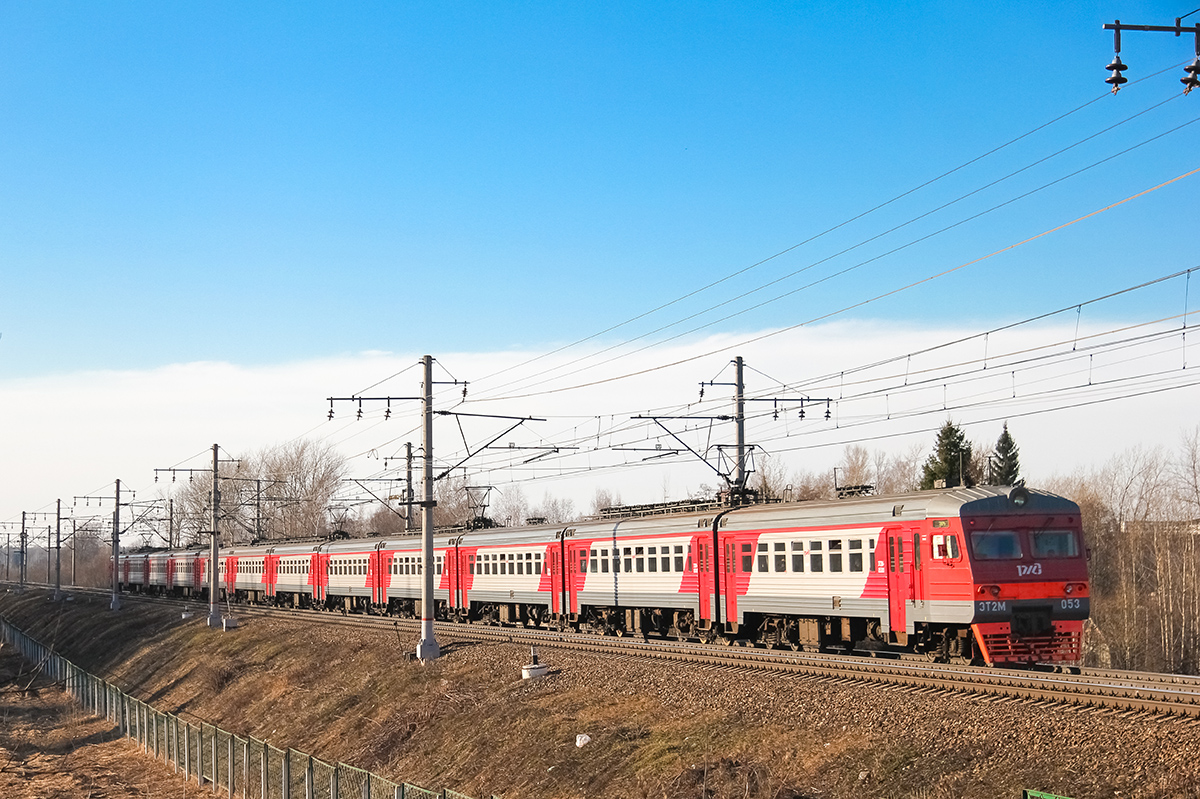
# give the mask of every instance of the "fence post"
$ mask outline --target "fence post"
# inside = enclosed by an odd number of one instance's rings
[[[371,784],[371,775],[368,773],[362,787],[361,794],[361,799],[371,799],[371,792],[370,788]]]
[[[234,737],[231,733],[227,741],[227,794],[232,799],[234,795],[234,779],[235,757]]]
[[[290,776],[290,755],[292,750],[289,748],[283,752],[281,767],[281,799],[291,799],[290,794]]]
[[[262,751],[260,760],[261,762],[261,795],[262,799],[268,799],[269,779],[269,758],[267,744],[263,741]]]
[[[183,730],[184,738],[183,745],[184,755],[184,771],[185,783],[190,777],[191,752],[190,747],[190,724],[185,721]]]
[[[215,794],[218,790],[219,778],[218,737],[219,728],[213,727],[212,731],[211,746],[211,775],[212,789]]]
[[[243,771],[242,794],[243,799],[247,799],[249,766],[248,762],[249,760],[250,742],[249,737],[243,744]],[[260,799],[266,799],[264,796]]]
[[[310,754],[307,759],[305,774],[305,799],[314,799],[314,771],[313,758]]]
[[[332,768],[330,780],[330,799],[340,799],[340,781],[339,776],[340,764],[334,763]]]

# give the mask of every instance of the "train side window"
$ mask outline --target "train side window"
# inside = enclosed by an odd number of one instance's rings
[[[442,574],[443,566],[443,560],[441,556],[438,556],[435,561],[435,570],[438,575]]]
[[[889,569],[892,573],[896,571],[895,542],[894,538],[890,537],[888,538],[889,554]]]
[[[674,571],[679,572],[684,571],[684,562],[683,549],[682,545],[676,545],[674,548]],[[690,560],[690,544],[689,546],[688,560]]]
[[[804,563],[803,542],[797,541],[791,541],[792,561],[792,571],[796,573],[803,573],[804,569]]]
[[[960,553],[957,536],[955,535],[949,535],[947,538],[947,545],[949,553],[949,558],[953,559],[957,559],[960,557]]]
[[[644,572],[645,564],[645,553],[643,547],[635,547],[634,549],[635,563],[636,571],[640,573]],[[626,565],[628,566],[628,560]]]
[[[767,553],[768,547],[766,543],[759,543],[757,548],[758,552],[757,561],[757,569],[760,573],[769,571],[769,557]]]
[[[647,568],[649,572],[657,572],[658,568],[657,547],[649,547],[647,551]]]
[[[785,572],[787,566],[786,543],[782,542],[778,542],[774,544],[774,572]]]
[[[862,539],[850,539],[849,544],[850,550],[848,560],[849,572],[863,572]]]
[[[627,574],[633,571],[632,567],[631,548],[626,546],[623,551],[624,555],[624,570]],[[619,568],[615,568],[615,571],[619,571]],[[614,555],[617,553],[614,549]]]
[[[600,565],[602,573],[609,573],[609,551],[606,549],[601,550]]]
[[[913,570],[916,571],[921,570],[920,534],[919,533],[913,533]]]
[[[501,555],[500,566],[500,574],[505,576],[508,572],[507,565],[507,561]]]
[[[597,550],[593,549],[590,552],[590,573],[597,573],[598,569],[597,554]],[[581,564],[581,571],[587,571]],[[585,553],[584,557],[586,557]]]
[[[542,557],[540,553],[536,553],[534,558],[535,574],[542,574]]]
[[[827,542],[829,551],[829,572],[842,572],[842,548],[843,542],[840,540],[830,540]]]
[[[469,563],[468,572],[472,575],[476,574],[475,565],[475,555],[469,555],[468,559]]]
[[[522,559],[518,558],[516,562],[516,574],[524,574],[524,562]]]
[[[751,554],[752,550],[752,545],[748,543],[741,544],[741,570],[744,572],[748,572],[752,571],[752,563],[753,559]]]

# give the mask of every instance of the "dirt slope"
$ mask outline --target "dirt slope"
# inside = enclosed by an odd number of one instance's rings
[[[546,650],[542,657],[558,670],[541,681],[521,682],[519,672],[529,653],[516,645],[443,642],[445,657],[425,667],[404,658],[416,645],[407,633],[354,631],[296,621],[266,621],[243,616],[243,627],[227,634],[206,629],[202,614],[185,622],[177,610],[131,603],[114,615],[100,599],[50,604],[43,593],[0,594],[0,612],[79,663],[159,707],[250,735],[433,788],[449,787],[476,797],[748,797],[1019,797],[1024,787],[1075,797],[1174,797],[1200,793],[1200,727],[1195,722],[1098,711],[1045,708],[1019,702],[862,686]],[[581,749],[575,745],[579,732],[593,739]]]
[[[0,797],[7,799],[136,799],[166,795],[174,797],[199,796],[200,787],[187,785],[170,768],[146,756],[107,721],[85,715],[78,706],[10,648],[0,647]]]

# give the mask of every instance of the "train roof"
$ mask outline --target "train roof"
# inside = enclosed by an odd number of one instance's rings
[[[962,517],[980,515],[1051,515],[1080,513],[1076,503],[1051,493],[1019,487],[1003,486],[977,486],[970,488],[961,487],[883,496],[860,496],[852,498],[750,506],[731,511],[722,527],[748,529],[767,525],[782,526],[792,523],[811,526],[876,525],[933,518]]]

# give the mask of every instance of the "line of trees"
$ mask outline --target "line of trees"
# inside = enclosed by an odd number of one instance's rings
[[[1042,486],[1074,500],[1081,506],[1086,542],[1091,552],[1090,569],[1092,602],[1088,638],[1090,663],[1124,669],[1200,674],[1200,562],[1196,543],[1200,532],[1200,427],[1184,435],[1176,449],[1138,447],[1116,455],[1101,467],[1049,479]]]

